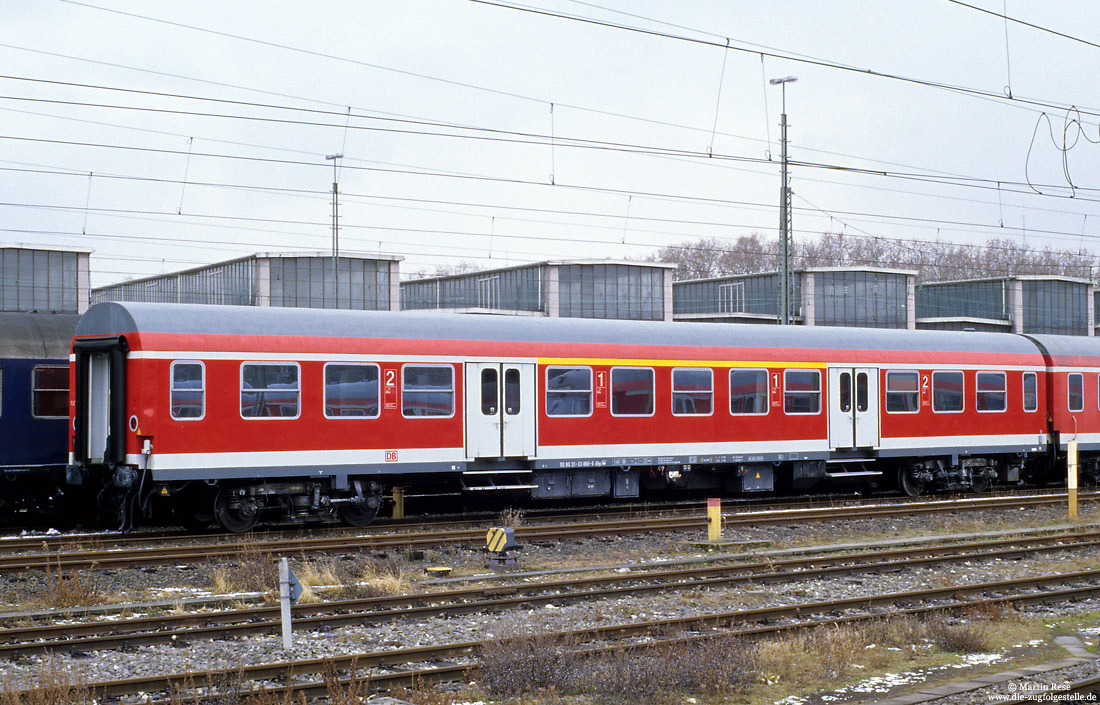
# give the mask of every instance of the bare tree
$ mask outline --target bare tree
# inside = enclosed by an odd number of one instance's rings
[[[938,241],[917,243],[909,241],[834,233],[809,241],[795,241],[792,254],[792,267],[868,267],[915,270],[919,281],[940,281],[1036,274],[1077,277],[1091,280],[1097,263],[1097,255],[1085,249],[1057,250],[1048,245],[1038,249],[1013,240],[993,238],[979,246]],[[732,241],[709,238],[683,242],[660,249],[648,260],[676,263],[680,265],[674,277],[682,280],[778,270],[778,243],[776,238],[763,238],[756,233]]]
[[[436,265],[433,267],[424,267],[407,272],[402,272],[402,279],[407,281],[419,279],[441,277],[480,271],[486,268],[468,260],[464,260],[456,264],[446,265]]]

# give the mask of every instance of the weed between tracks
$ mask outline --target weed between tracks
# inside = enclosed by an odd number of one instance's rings
[[[404,594],[413,589],[413,572],[407,565],[391,557],[380,558],[372,557],[352,561],[326,557],[291,561],[291,566],[303,588],[299,602],[306,603],[319,601],[314,588],[324,588],[327,598],[364,598]],[[235,560],[214,566],[211,570],[212,591],[221,594],[254,592],[262,594],[266,602],[273,603],[278,599],[278,572],[276,555],[258,544],[245,540]]]
[[[263,594],[266,601],[278,600],[278,571],[276,558],[272,551],[262,548],[260,543],[251,538],[246,538],[240,544],[240,549],[234,560],[214,566],[211,576],[215,593],[228,594],[243,592],[257,592]]]
[[[61,554],[69,552],[76,552],[87,548],[82,544],[64,544],[57,552],[57,566],[53,567],[48,557],[45,574],[46,582],[42,598],[47,607],[63,608],[98,604],[104,601],[104,595],[95,587],[94,566],[88,571],[72,570],[64,573],[61,568]]]
[[[665,639],[624,649],[584,650],[579,641],[504,624],[484,646],[476,686],[458,686],[458,690],[423,683],[389,693],[394,697],[419,705],[446,705],[480,699],[512,704],[545,705],[567,702],[577,705],[635,703],[658,705],[683,702],[688,695],[703,703],[734,702],[756,704],[772,703],[785,696],[833,689],[856,678],[889,669],[909,670],[929,663],[951,661],[946,651],[957,653],[989,650],[991,641],[1019,642],[1021,622],[1010,615],[998,622],[963,623],[946,616],[933,616],[923,621],[910,617],[885,619],[862,624],[822,627],[755,643],[724,634],[700,641],[677,641],[674,635],[661,635]],[[171,695],[172,705],[300,705],[322,702],[332,705],[363,704],[373,692],[368,674],[350,678],[330,668],[319,676],[325,686],[325,695],[309,696],[300,690],[277,692],[268,685],[251,683],[235,673],[210,684],[191,683]],[[80,674],[74,675],[45,660],[36,680],[41,686],[22,692],[7,677],[0,679],[0,705],[92,705],[96,702]]]
[[[53,658],[44,661],[40,667],[37,679],[38,686],[29,690],[21,690],[19,685],[12,682],[7,673],[0,679],[0,705],[90,705],[96,701],[92,697],[85,678],[82,673],[71,671],[59,665]]]
[[[579,642],[550,635],[525,632],[522,627],[503,626],[503,634],[485,644],[481,660],[479,684],[491,697],[526,703],[558,702],[561,697],[578,698],[577,703],[679,703],[687,693],[701,697],[703,702],[725,702],[731,699],[767,702],[783,695],[836,685],[855,675],[926,657],[931,653],[972,653],[990,649],[989,627],[984,623],[960,623],[943,616],[933,616],[923,621],[913,618],[893,618],[858,624],[825,627],[793,633],[756,643],[732,636],[717,636],[703,640],[681,641],[671,639],[623,650],[584,650]]]

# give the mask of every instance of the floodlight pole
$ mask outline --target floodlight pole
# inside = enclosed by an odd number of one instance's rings
[[[781,135],[781,180],[780,203],[780,288],[779,304],[780,308],[778,321],[782,326],[791,324],[792,276],[790,265],[790,253],[792,241],[792,195],[789,178],[787,146],[787,118],[785,108],[785,84],[798,80],[794,75],[782,78],[772,79],[768,82],[773,85],[780,85],[782,92]]]
[[[337,172],[338,160],[342,158],[343,154],[326,155],[326,160],[332,160],[334,169],[334,178],[332,186],[332,228],[333,232],[332,241],[333,298],[333,308],[339,308],[338,263],[339,256],[338,221],[338,191]]]

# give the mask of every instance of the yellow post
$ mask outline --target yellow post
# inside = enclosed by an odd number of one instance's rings
[[[397,519],[403,519],[405,515],[404,510],[404,491],[402,487],[393,487],[393,507],[392,518]]]
[[[1072,520],[1077,518],[1078,514],[1077,507],[1078,471],[1078,447],[1076,439],[1068,442],[1067,453],[1067,479],[1068,501],[1068,518]]]
[[[721,506],[720,498],[708,498],[707,503],[708,540],[715,543],[721,539],[722,531]]]

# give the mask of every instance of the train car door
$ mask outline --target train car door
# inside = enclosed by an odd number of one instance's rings
[[[109,353],[101,352],[88,355],[87,378],[88,400],[85,431],[86,435],[85,457],[88,463],[102,464],[109,453],[107,448],[110,432],[111,387],[110,360]]]
[[[126,461],[126,356],[130,349],[124,336],[113,338],[76,340],[73,345],[76,373],[73,456],[75,463],[92,465],[122,463]]]
[[[466,409],[466,449],[468,458],[531,457],[535,455],[535,365],[531,363],[479,363],[466,363],[465,369]]]
[[[880,442],[879,419],[879,370],[872,368],[829,367],[828,371],[829,383],[828,387],[829,405],[828,417],[830,449],[876,448]]]

